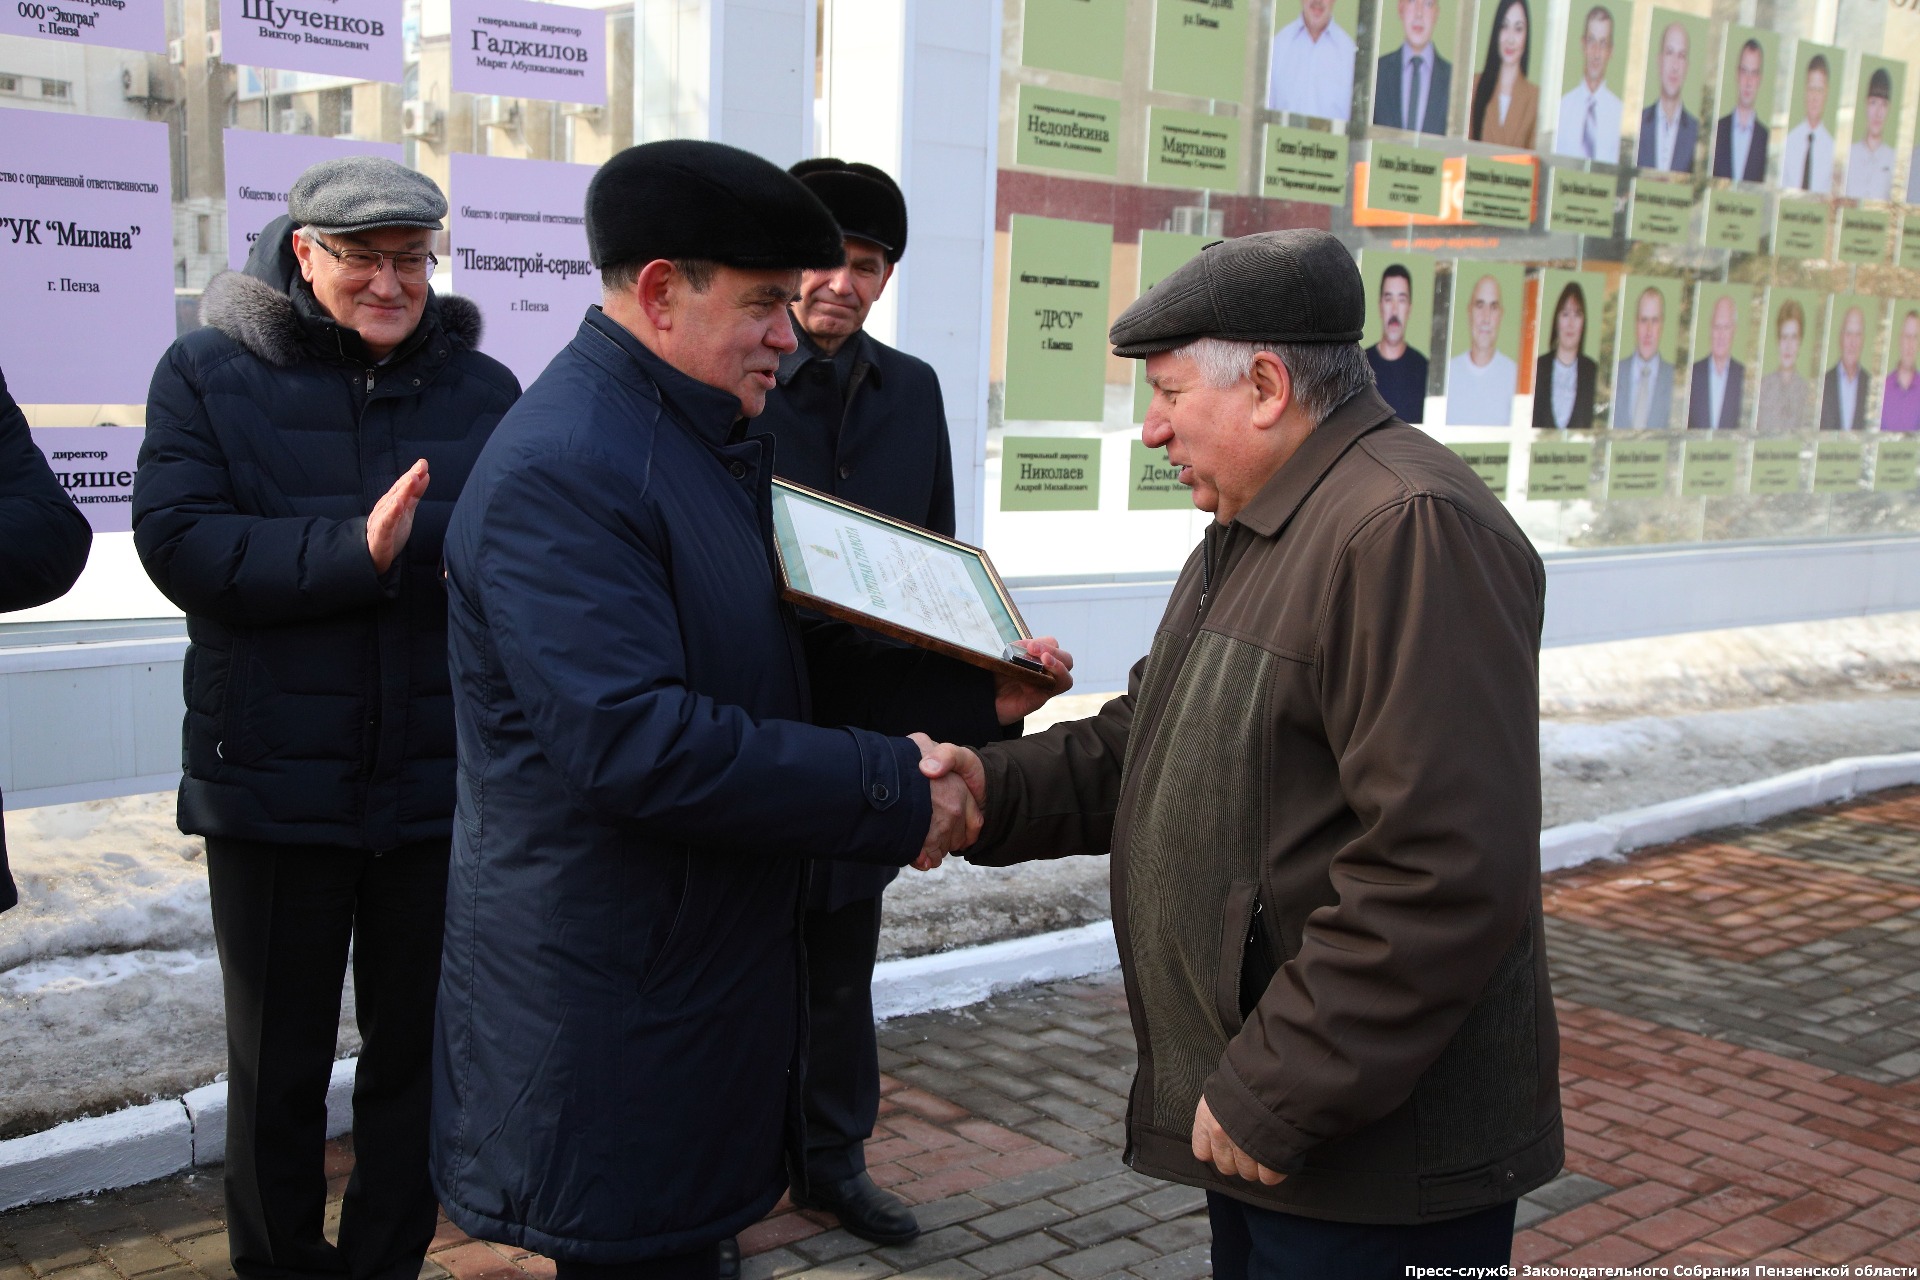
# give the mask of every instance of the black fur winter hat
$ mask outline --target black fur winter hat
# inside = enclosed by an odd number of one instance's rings
[[[831,211],[845,235],[867,240],[882,247],[888,264],[897,263],[904,253],[907,237],[907,211],[904,196],[892,178],[879,168],[862,163],[851,163],[828,157],[801,160],[787,171],[802,181]]]
[[[844,261],[843,239],[832,214],[806,186],[772,163],[745,150],[709,141],[678,139],[641,144],[622,150],[599,168],[587,188],[585,219],[590,257],[596,267],[664,259],[696,259],[740,268],[786,270],[836,267]]]

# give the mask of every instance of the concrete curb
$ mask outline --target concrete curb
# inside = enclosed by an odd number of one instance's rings
[[[0,1142],[0,1210],[143,1183],[224,1160],[227,1085],[219,1081],[185,1095],[60,1125],[38,1134]],[[1920,781],[1920,752],[1847,758],[1741,785],[1542,831],[1540,851],[1542,871],[1559,870],[1723,827],[1749,825],[1792,811]],[[1017,987],[1110,971],[1119,961],[1111,920],[1058,932],[880,963],[875,967],[873,993],[876,1016],[883,1019],[968,1005]],[[357,1060],[336,1062],[328,1092],[328,1137],[339,1136],[351,1127],[351,1095]]]

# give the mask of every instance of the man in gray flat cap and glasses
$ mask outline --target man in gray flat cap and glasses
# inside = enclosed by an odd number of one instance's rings
[[[441,542],[454,501],[490,432],[520,392],[512,372],[477,350],[480,316],[470,301],[431,295],[432,241],[448,206],[432,180],[384,159],[359,155],[320,163],[294,182],[287,215],[265,227],[244,270],[216,276],[202,298],[204,327],[176,341],[155,370],[133,499],[134,544],[151,579],[189,618],[180,829],[206,837],[212,916],[224,984],[229,1060],[225,1191],[231,1262],[241,1280],[414,1280],[435,1229],[436,1203],[427,1173],[429,1070],[454,798],[454,758]],[[343,1206],[337,1247],[324,1237],[326,1105],[350,946],[361,1048],[354,1086],[355,1165]]]
[[[1208,1191],[1215,1276],[1401,1277],[1409,1266],[1494,1266],[1508,1261],[1516,1197],[1552,1178],[1562,1161],[1555,1022],[1544,956],[1538,865],[1537,659],[1545,578],[1537,555],[1488,487],[1433,438],[1400,422],[1375,390],[1359,340],[1367,299],[1349,252],[1323,231],[1261,232],[1211,246],[1135,302],[1111,329],[1117,355],[1143,359],[1153,392],[1142,440],[1167,454],[1213,522],[1179,578],[1149,655],[1134,668],[1129,689],[1092,717],[977,751],[940,745],[934,759],[966,780],[985,816],[981,837],[961,854],[984,864],[1111,852],[1115,920],[1140,1058],[1128,1119],[1129,1162],[1141,1172]]]

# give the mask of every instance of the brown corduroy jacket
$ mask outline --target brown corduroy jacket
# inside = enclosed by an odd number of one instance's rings
[[[1213,525],[1180,576],[1148,656],[1134,669],[1129,690],[1093,717],[986,749],[986,829],[967,857],[982,864],[1111,851],[1113,910],[1140,1059],[1129,1111],[1127,1160],[1140,1171],[1301,1215],[1351,1222],[1412,1223],[1445,1219],[1508,1201],[1549,1180],[1562,1164],[1556,1028],[1544,955],[1539,880],[1538,652],[1544,596],[1543,565],[1507,512],[1469,468],[1368,390],[1337,409],[1229,525]],[[1195,1108],[1203,1095],[1229,1135],[1260,1162],[1289,1175],[1275,1188],[1220,1175],[1189,1151]]]

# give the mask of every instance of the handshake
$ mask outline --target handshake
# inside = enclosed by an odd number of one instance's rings
[[[923,732],[908,735],[921,749],[920,771],[929,779],[932,796],[932,816],[927,836],[912,866],[924,872],[939,867],[949,852],[969,847],[976,841],[983,823],[985,807],[985,771],[977,754],[964,746],[935,742]],[[1014,724],[1072,686],[1072,657],[1050,636],[1021,642],[1029,654],[1043,663],[1053,683],[1049,686],[1003,674],[996,679],[995,715],[1003,726]]]

